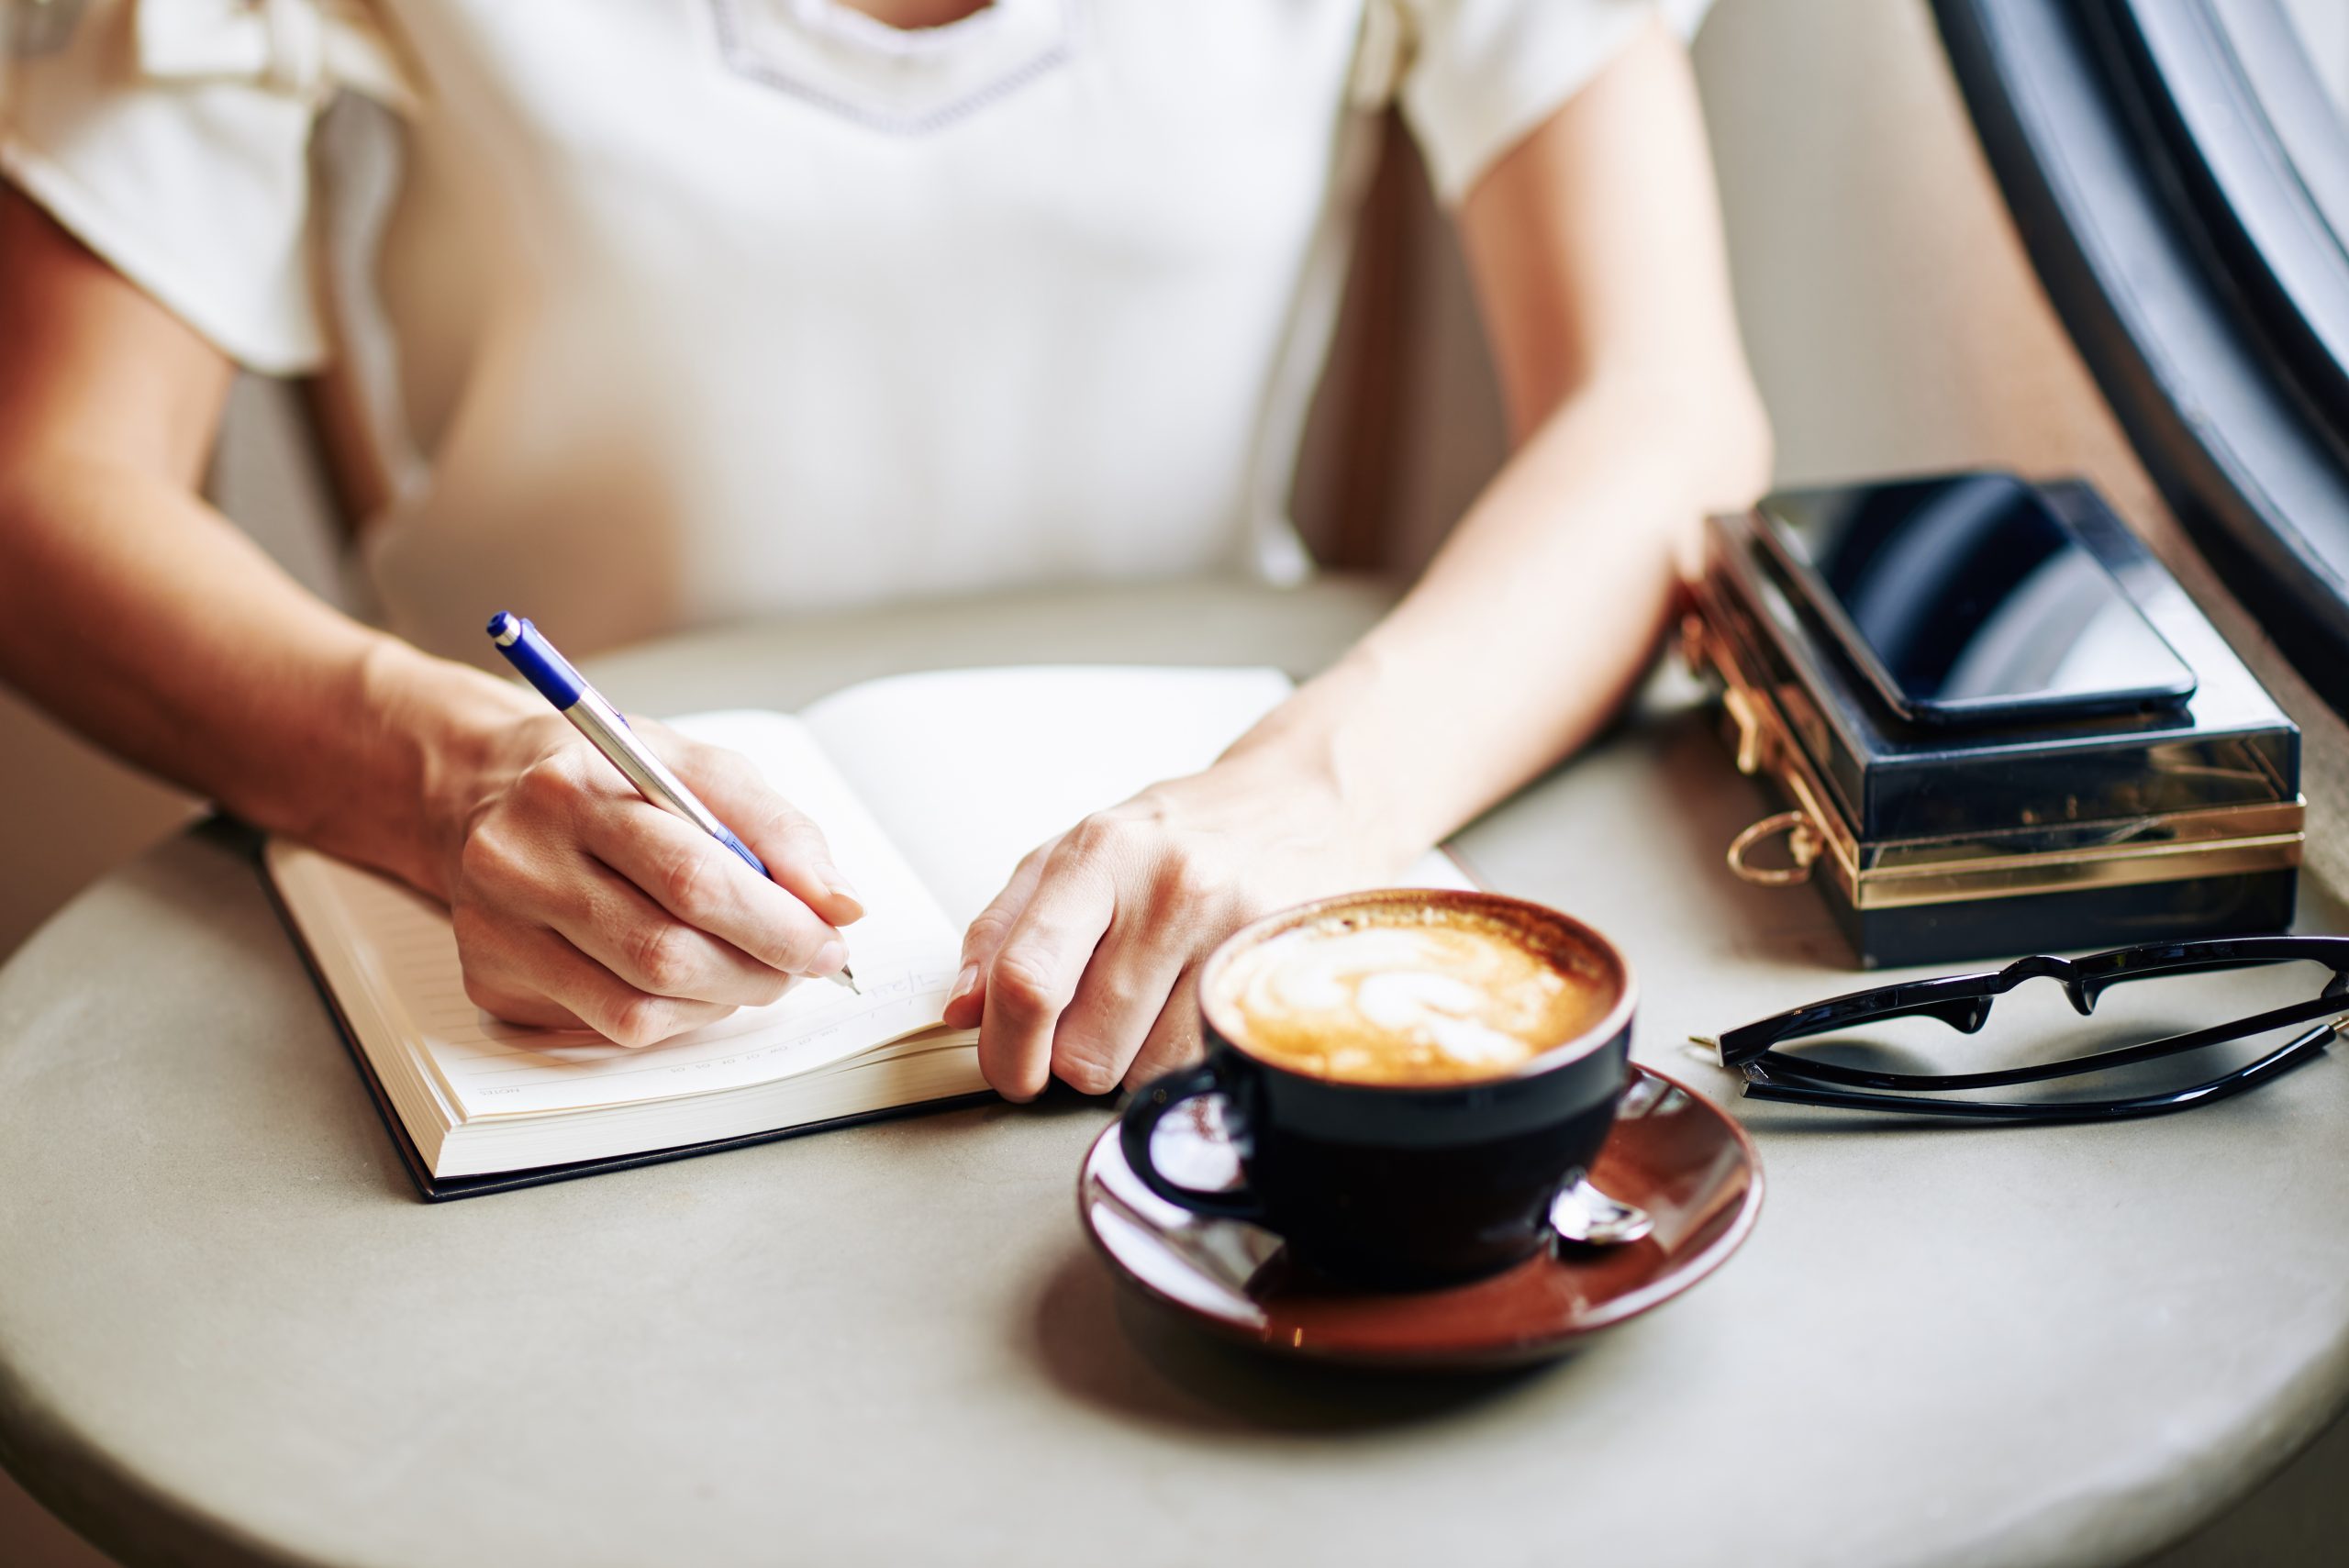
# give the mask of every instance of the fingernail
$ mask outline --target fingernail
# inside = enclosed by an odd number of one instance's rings
[[[817,977],[828,976],[845,967],[849,959],[849,951],[843,941],[833,940],[825,943],[815,954],[807,973]]]
[[[978,975],[978,964],[974,962],[964,965],[960,972],[948,998],[949,1005],[959,1000],[971,993],[975,986]]]
[[[864,912],[861,898],[851,885],[835,874],[827,884],[827,891],[833,900],[845,903],[852,906],[855,913],[848,917],[852,919],[861,917]]]

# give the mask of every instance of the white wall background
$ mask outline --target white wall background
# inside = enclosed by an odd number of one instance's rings
[[[2180,553],[2173,528],[2039,292],[1976,149],[1922,0],[1721,0],[1696,50],[1714,134],[1744,330],[1778,436],[1781,478],[1790,481],[1985,463],[2090,476],[2187,573],[2228,629],[2257,654],[2262,639]],[[0,692],[0,954],[76,886],[184,820],[188,804],[100,759]],[[1452,514],[1497,451],[1490,389],[1475,384],[1482,360],[1463,336],[1469,315],[1453,264],[1442,260],[1422,272],[1443,295],[1422,313],[1443,340],[1423,347],[1429,377],[1413,400],[1427,444],[1407,479],[1422,528]],[[224,465],[220,486],[230,507],[295,552],[306,578],[329,576],[315,534],[306,534],[240,446]],[[0,1560],[27,1568],[84,1568],[98,1561],[0,1479]],[[2273,684],[2311,729],[2310,771],[2349,782],[2349,743],[2274,661],[2261,659]],[[2265,1546],[2247,1547],[2238,1520],[2174,1562],[2291,1561],[2277,1530],[2313,1527],[2269,1510]],[[2290,0],[2310,16],[2309,33],[2349,95],[2349,6],[2341,0]],[[2322,1480],[2345,1462],[2338,1442],[2321,1449],[2281,1485],[2290,1497],[2330,1494]],[[2338,803],[2325,800],[2316,828],[2337,881],[2349,851]],[[282,456],[285,435],[265,414],[245,430],[260,439],[262,457]]]

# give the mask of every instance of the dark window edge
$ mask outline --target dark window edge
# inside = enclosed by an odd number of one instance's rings
[[[1933,0],[1942,38],[1989,163],[2047,294],[2163,497],[2223,582],[2334,710],[2349,715],[2349,432],[2332,419],[2332,387],[2310,381],[2311,344],[2302,306],[2268,275],[2245,277],[2227,249],[2245,233],[2290,230],[2279,211],[2213,215],[2210,202],[2288,200],[2296,193],[2217,188],[2210,166],[2176,156],[2179,109],[2144,50],[2137,6],[2127,0]],[[2219,83],[2188,83],[2192,112],[2206,118],[2236,96]],[[2286,271],[2301,284],[2346,257],[2294,256]],[[2231,135],[2274,139],[2275,130],[2261,119],[2231,127]],[[2203,62],[2212,72],[2235,69],[2222,54]]]

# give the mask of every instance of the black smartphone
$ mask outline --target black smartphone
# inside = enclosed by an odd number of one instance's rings
[[[1973,473],[1941,477],[1776,493],[1760,503],[1761,536],[1783,574],[1897,715],[1912,723],[1946,726],[2039,720],[2178,706],[2195,690],[2195,675],[2067,522],[2029,484],[2007,473]]]

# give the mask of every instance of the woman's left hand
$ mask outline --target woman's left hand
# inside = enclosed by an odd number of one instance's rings
[[[1197,1056],[1200,1037],[1194,984],[1197,968],[1224,937],[1258,916],[1312,897],[1377,884],[1398,870],[1349,829],[1331,790],[1256,762],[1226,762],[1201,773],[1153,785],[1122,805],[1094,814],[1030,853],[965,935],[961,970],[944,1018],[954,1028],[980,1024],[979,1059],[987,1082],[1010,1100],[1032,1099],[1054,1074],[1085,1094],[1147,1081]]]

